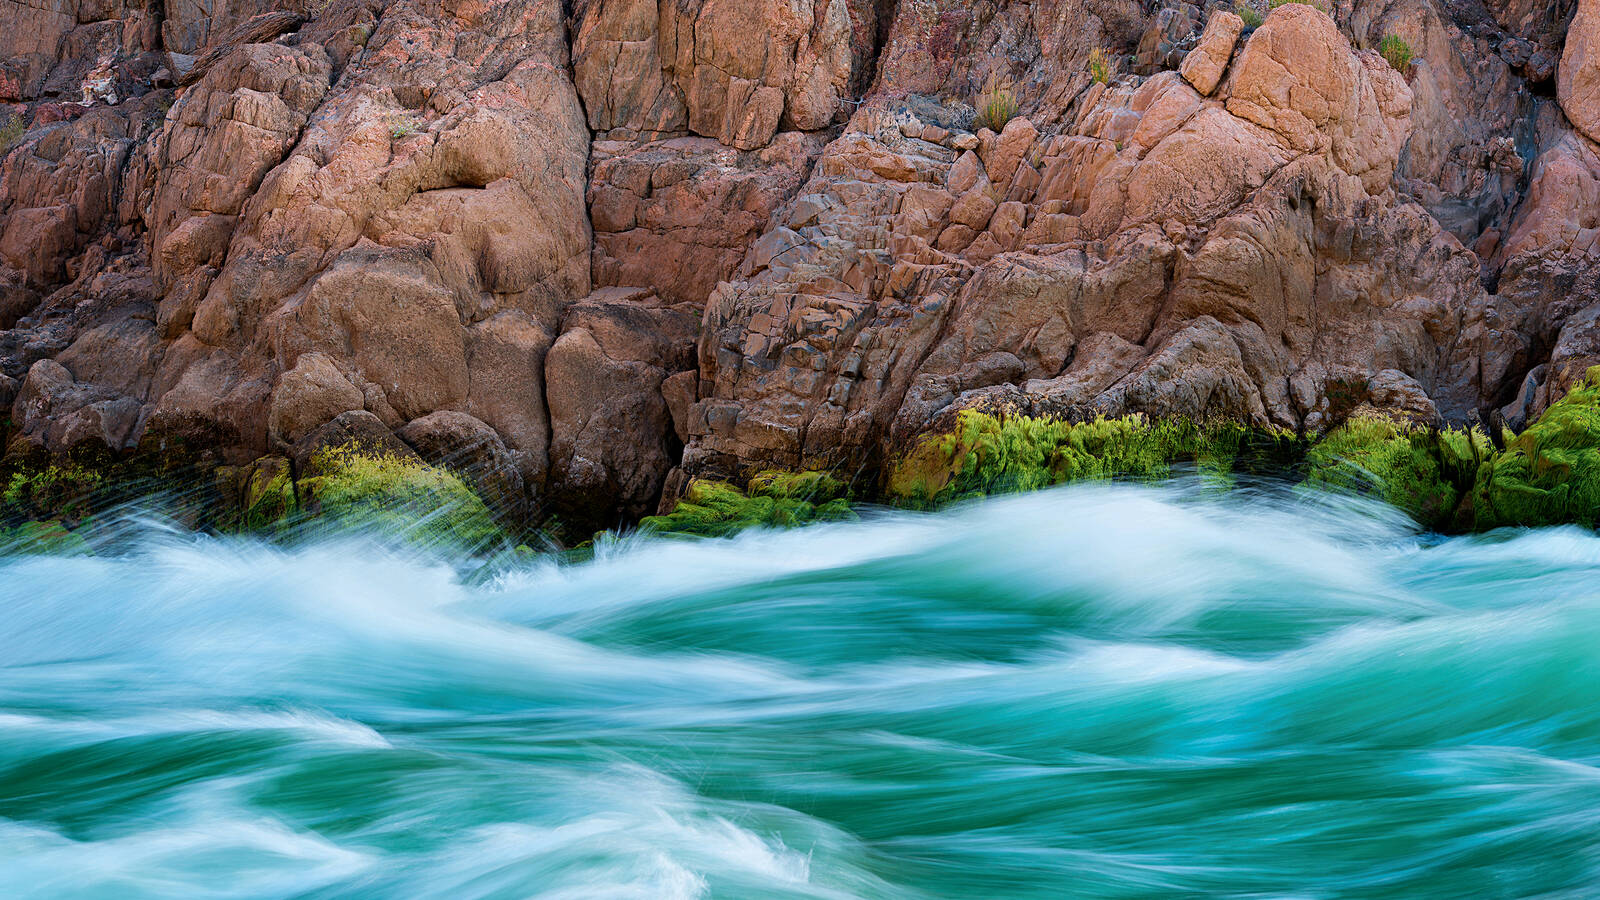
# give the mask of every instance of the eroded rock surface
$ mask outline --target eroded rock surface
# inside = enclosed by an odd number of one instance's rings
[[[0,168],[0,384],[11,455],[151,452],[210,465],[303,458],[344,438],[459,467],[501,513],[533,522],[552,514],[576,529],[617,525],[652,511],[690,475],[744,475],[765,467],[832,466],[863,473],[964,408],[1076,417],[1124,413],[1230,419],[1318,433],[1358,410],[1418,422],[1530,421],[1600,361],[1600,7],[1590,0],[1479,5],[1431,0],[1280,6],[1254,28],[1221,3],[807,0],[338,0],[323,4],[225,0],[176,6],[111,1],[3,5],[0,125],[16,117]],[[1401,73],[1374,51],[1386,34],[1405,38],[1416,60]],[[999,97],[1017,102],[1009,122],[980,119]],[[1113,69],[1101,84],[1087,61],[1103,49]]]

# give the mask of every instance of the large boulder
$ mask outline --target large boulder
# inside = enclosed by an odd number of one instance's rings
[[[185,384],[184,359],[222,373],[229,410],[208,406],[197,393],[156,393],[149,423],[198,422],[278,405],[278,375],[312,352],[327,357],[362,395],[361,407],[392,429],[440,410],[466,410],[501,428],[524,473],[543,471],[542,351],[557,328],[561,307],[588,293],[590,234],[583,196],[589,139],[576,93],[564,73],[567,58],[560,4],[543,0],[440,9],[420,2],[391,3],[378,24],[360,7],[336,6],[304,29],[297,47],[241,48],[228,56],[187,93],[161,146],[168,156],[193,163],[192,180],[160,178],[151,225],[162,284],[171,284],[161,322],[186,353],[167,362],[169,384]],[[247,452],[266,449],[267,421],[232,427]],[[330,90],[325,84],[330,57],[346,60],[343,78]],[[230,113],[204,123],[186,111],[213,108]],[[352,32],[365,42],[352,50]]]
[[[268,172],[281,163],[299,138],[306,121],[327,93],[332,65],[323,49],[316,44],[294,48],[270,44],[249,44],[235,50],[178,99],[156,145],[153,167],[162,174],[143,219],[149,231],[151,258],[158,285],[166,295],[160,313],[162,327],[175,337],[191,325],[197,305],[225,260],[236,223]]]
[[[564,318],[562,332],[545,359],[545,381],[552,429],[548,489],[562,523],[579,534],[615,525],[655,510],[666,473],[679,459],[676,430],[662,385],[669,376],[692,369],[698,316],[689,308],[666,306],[647,292],[609,289],[570,307]]]
[[[1378,193],[1390,183],[1400,150],[1409,135],[1411,92],[1402,78],[1373,52],[1357,54],[1328,15],[1308,5],[1293,3],[1279,6],[1252,35],[1239,56],[1227,104],[1229,113],[1273,131],[1293,151],[1327,153],[1344,172],[1361,177],[1369,192]]]
[[[1179,70],[1181,75],[1202,95],[1209,95],[1216,87],[1233,54],[1234,47],[1243,28],[1243,20],[1237,15],[1226,10],[1213,13],[1198,44],[1184,58]]]
[[[429,464],[457,473],[471,485],[476,493],[499,518],[510,523],[522,522],[526,512],[525,484],[514,458],[496,432],[484,422],[464,413],[453,411],[439,411],[412,421],[398,431],[398,436],[410,446]]]
[[[1561,107],[1575,127],[1591,140],[1600,142],[1600,0],[1579,0],[1576,12],[1568,28],[1557,76],[1557,94]]]

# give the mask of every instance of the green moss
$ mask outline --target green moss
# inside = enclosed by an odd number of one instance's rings
[[[748,482],[748,493],[753,496],[763,496],[779,499],[803,500],[819,504],[842,498],[846,492],[845,485],[826,473],[818,471],[804,471],[792,472],[776,470],[769,470],[756,475]]]
[[[299,511],[298,497],[286,460],[283,465],[270,467],[256,467],[251,469],[243,486],[241,524],[246,530],[259,531],[291,517]]]
[[[314,474],[299,481],[299,508],[303,514],[335,527],[362,529],[403,536],[423,545],[441,544],[476,552],[506,540],[484,502],[455,473],[414,460],[374,453],[351,444],[317,452],[308,469]],[[261,483],[250,486],[254,502],[247,502],[246,520],[265,521],[272,510],[288,507],[294,498],[285,473],[263,473]]]
[[[1593,528],[1600,524],[1600,367],[1595,367],[1562,399],[1551,406],[1534,425],[1516,437],[1479,469],[1473,491],[1475,524],[1480,531],[1503,526],[1539,526],[1575,523]]]
[[[753,527],[794,527],[818,522],[854,519],[843,484],[826,474],[819,472],[782,472],[768,471],[751,478],[746,492],[724,482],[695,480],[670,514],[643,519],[640,528],[659,534],[722,537]]]
[[[12,473],[0,495],[0,518],[12,522],[58,519],[76,520],[94,511],[106,480],[99,471],[75,465],[49,465],[42,468],[18,470]]]
[[[1022,416],[997,416],[969,410],[959,413],[954,431],[925,438],[891,467],[888,490],[892,498],[914,505],[934,505],[974,496],[1031,490],[1067,482],[1110,479],[1155,480],[1170,476],[1175,464],[1193,464],[1205,475],[1228,478],[1244,453],[1253,452],[1254,435],[1259,431],[1273,440],[1292,438],[1234,423],[1199,423],[1187,420],[1150,421],[1139,415],[1080,422]]]
[[[1452,530],[1458,526],[1461,503],[1473,484],[1480,461],[1491,453],[1487,437],[1480,431],[1443,430],[1409,426],[1383,418],[1359,417],[1344,423],[1312,447],[1307,456],[1306,484],[1313,487],[1342,489],[1377,496],[1433,529]]]
[[[88,555],[91,551],[89,545],[82,536],[66,528],[58,520],[25,522],[10,528],[0,527],[0,554]]]

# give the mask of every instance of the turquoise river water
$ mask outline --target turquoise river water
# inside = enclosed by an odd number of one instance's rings
[[[1082,487],[993,500],[936,514],[868,513],[862,522],[698,543],[635,538],[604,545],[588,564],[532,563],[487,580],[364,540],[329,538],[289,548],[155,531],[122,556],[0,559],[0,896],[54,898],[1274,898],[1598,898],[1600,883],[1600,538],[1568,529],[1449,539],[1421,535],[1395,512],[1360,502],[1260,490],[1221,497],[1182,483],[1164,488]]]

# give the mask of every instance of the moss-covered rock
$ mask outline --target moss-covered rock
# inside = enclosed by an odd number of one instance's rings
[[[1313,445],[1307,455],[1305,484],[1312,487],[1341,489],[1376,496],[1402,510],[1427,527],[1439,530],[1455,530],[1470,523],[1470,512],[1461,505],[1470,492],[1480,463],[1493,452],[1483,432],[1428,428],[1376,417],[1359,417],[1347,421]]]
[[[1507,442],[1507,447],[1480,467],[1473,490],[1474,526],[1481,531],[1503,526],[1541,526],[1574,523],[1592,528],[1600,525],[1600,367],[1595,367],[1562,399],[1551,405],[1535,424]]]
[[[104,477],[100,471],[76,465],[48,465],[40,468],[24,468],[12,472],[0,493],[0,519],[12,524],[63,519],[74,521],[95,512],[106,486]]]
[[[257,470],[258,483],[248,488],[246,520],[266,523],[270,512],[285,507],[297,496],[298,502],[292,507],[300,517],[318,520],[327,526],[368,530],[405,537],[412,542],[478,551],[501,543],[507,538],[482,500],[453,472],[417,460],[377,453],[348,445],[320,450],[311,461],[307,477],[299,479],[297,495],[287,481],[286,473],[273,474]]]
[[[1170,476],[1176,464],[1193,464],[1203,473],[1221,476],[1234,471],[1242,456],[1279,455],[1296,440],[1290,435],[1233,423],[1199,423],[1187,420],[1151,421],[1139,415],[1079,422],[1023,416],[998,416],[968,409],[959,414],[953,431],[925,437],[891,467],[887,492],[898,502],[927,506],[983,495],[1031,490],[1067,482],[1114,479],[1153,480]]]
[[[706,480],[694,480],[671,514],[648,517],[641,522],[641,529],[660,534],[711,537],[726,536],[751,527],[792,527],[818,522],[848,520],[855,517],[849,505],[844,485],[825,473],[768,471],[753,476],[744,492],[731,484]]]
[[[222,508],[217,511],[216,519],[219,530],[264,534],[281,531],[298,520],[301,509],[289,459],[271,456],[261,458],[246,466],[217,468],[214,473],[215,488]]]
[[[68,529],[60,521],[31,521],[8,527],[0,527],[0,555],[18,554],[85,555],[91,553],[90,546],[80,534]]]

